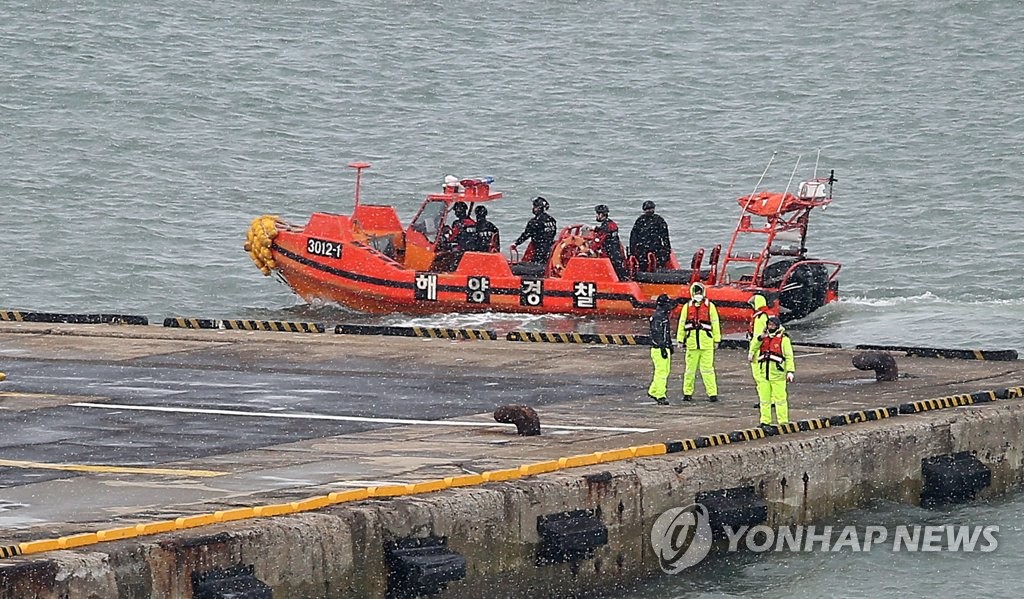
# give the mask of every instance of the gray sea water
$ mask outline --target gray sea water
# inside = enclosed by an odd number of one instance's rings
[[[647,198],[666,216],[681,255],[727,240],[739,214],[735,198],[750,192],[771,156],[770,187],[784,189],[798,154],[803,157],[798,177],[809,173],[820,149],[819,174],[836,170],[836,201],[826,212],[813,214],[809,243],[812,256],[842,261],[841,300],[789,328],[801,340],[1024,349],[1024,278],[1021,274],[1024,167],[1023,13],[1019,0],[779,1],[774,2],[554,1],[199,1],[155,2],[6,0],[0,7],[0,200],[3,214],[0,307],[67,312],[106,311],[162,316],[299,316],[340,322],[360,318],[331,306],[306,307],[286,287],[259,274],[241,247],[250,219],[269,212],[301,224],[313,210],[345,212],[352,206],[353,159],[373,162],[363,187],[365,201],[395,204],[404,222],[446,174],[493,177],[507,198],[490,212],[508,241],[525,225],[532,196],[547,196],[560,223],[592,222],[592,205],[605,202],[626,231]],[[936,578],[918,556],[895,555],[892,566],[948,596],[965,587],[963,577]],[[798,555],[771,562],[804,581],[832,581],[834,564]],[[1013,566],[1002,576],[970,581],[987,594],[1002,594],[1022,581]],[[509,323],[506,317],[444,315],[416,322],[443,324]],[[511,324],[599,329],[606,324],[554,319]],[[658,594],[688,596],[698,588],[670,581]],[[994,514],[1020,524],[1018,504]],[[727,593],[759,597],[757,584]],[[875,566],[851,555],[849,569]],[[881,579],[874,592],[893,592]]]

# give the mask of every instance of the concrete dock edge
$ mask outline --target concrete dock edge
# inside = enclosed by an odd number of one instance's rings
[[[749,485],[768,506],[768,526],[819,522],[879,499],[918,504],[922,486],[922,461],[940,455],[969,452],[991,470],[991,483],[978,497],[995,496],[1020,487],[1023,460],[1024,404],[1016,400],[969,408],[956,408],[699,450],[590,466],[517,480],[414,496],[367,500],[294,515],[253,519],[6,560],[0,565],[0,599],[76,597],[160,598],[191,597],[191,573],[243,564],[253,566],[256,577],[273,588],[275,596],[316,598],[385,597],[388,583],[383,549],[388,541],[410,537],[445,536],[449,548],[466,559],[465,579],[452,582],[438,597],[468,596],[486,588],[489,598],[562,596],[624,584],[658,573],[658,563],[648,539],[653,522],[664,510],[693,503],[698,493]],[[607,527],[608,541],[592,557],[575,562],[537,565],[538,517],[587,508]]]

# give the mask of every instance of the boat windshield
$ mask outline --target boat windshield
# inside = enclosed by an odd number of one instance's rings
[[[411,225],[412,230],[422,233],[431,243],[435,242],[438,234],[443,225],[446,204],[443,200],[427,201]]]

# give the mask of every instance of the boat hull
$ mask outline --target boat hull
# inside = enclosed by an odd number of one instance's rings
[[[300,250],[305,244],[299,239],[289,240],[290,235],[282,234],[272,248],[278,271],[289,286],[308,303],[329,302],[370,314],[403,313],[413,315],[459,312],[464,313],[496,312],[531,314],[564,314],[601,317],[635,317],[650,314],[658,295],[664,293],[674,298],[689,298],[689,284],[649,284],[618,280],[609,261],[604,258],[573,258],[563,278],[530,278],[513,275],[506,260],[500,254],[467,253],[454,273],[412,271],[376,254],[372,248],[346,244],[342,258],[311,256]],[[774,304],[775,294],[760,289],[709,285],[706,294],[716,305],[722,320],[743,321],[749,318],[751,310],[747,302],[754,293],[761,292]]]

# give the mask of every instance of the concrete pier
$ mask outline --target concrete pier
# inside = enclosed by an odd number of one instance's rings
[[[797,346],[797,381],[791,386],[790,417],[806,424],[763,439],[757,425],[756,398],[743,351],[722,349],[717,358],[721,402],[709,404],[699,390],[694,403],[679,402],[680,355],[675,361],[668,406],[657,406],[645,397],[651,367],[646,347],[405,338],[301,333],[176,329],[147,326],[2,323],[0,332],[0,431],[0,546],[10,558],[0,560],[0,597],[192,597],[194,574],[245,565],[279,597],[398,597],[387,551],[402,539],[444,538],[449,551],[465,559],[465,573],[437,595],[446,596],[540,597],[571,596],[660,572],[650,541],[651,525],[664,510],[691,504],[703,493],[748,486],[767,506],[768,525],[817,522],[880,498],[917,504],[923,489],[922,461],[967,451],[991,473],[979,497],[1003,493],[1021,485],[1024,369],[1019,361],[954,360],[896,355],[901,377],[887,383],[853,367],[849,350]],[[542,519],[583,509],[607,530],[607,541],[582,558],[538,564]],[[542,436],[524,438],[491,417],[495,406],[518,403],[532,406],[540,415]]]

